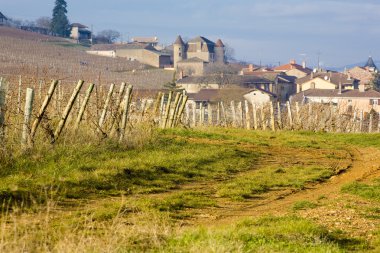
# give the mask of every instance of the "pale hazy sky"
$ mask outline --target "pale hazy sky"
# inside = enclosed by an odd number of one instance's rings
[[[104,29],[115,29],[122,33],[125,40],[129,37],[138,36],[158,36],[162,43],[167,44],[173,42],[178,34],[188,38],[200,35],[207,37],[213,40],[220,38],[235,49],[235,58],[265,64],[275,64],[288,62],[292,57],[300,62],[305,53],[307,61],[312,65],[316,64],[317,52],[321,52],[321,62],[326,66],[338,66],[365,61],[371,54],[375,60],[380,60],[380,0],[238,0],[97,0],[67,0],[69,21],[92,25],[95,32]],[[16,18],[33,20],[42,16],[51,16],[54,0],[0,0],[0,10],[4,15]]]

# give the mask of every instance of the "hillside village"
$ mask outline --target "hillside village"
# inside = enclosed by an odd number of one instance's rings
[[[184,90],[189,96],[191,102],[202,103],[206,106],[210,103],[216,103],[226,99],[239,101],[248,98],[250,103],[259,105],[270,101],[284,103],[288,101],[296,101],[300,103],[331,103],[368,112],[372,110],[380,113],[380,93],[376,91],[378,79],[378,69],[371,56],[364,66],[357,66],[340,72],[314,67],[309,67],[305,61],[298,65],[295,60],[291,60],[286,64],[279,66],[258,66],[254,64],[244,65],[237,62],[228,62],[224,42],[220,38],[215,42],[203,36],[192,38],[185,42],[180,35],[176,37],[171,45],[163,46],[159,44],[159,37],[135,37],[129,42],[120,43],[92,44],[92,35],[87,26],[79,23],[72,23],[70,37],[73,43],[89,44],[90,48],[85,51],[89,54],[101,57],[115,58],[129,62],[137,62],[167,72],[168,76],[175,75],[175,88]],[[34,33],[49,34],[41,28],[30,28],[24,26],[19,28]],[[164,88],[164,83],[144,88],[160,90]],[[0,13],[0,23],[6,25],[6,16]],[[144,89],[143,85],[140,89]]]
[[[0,252],[280,252],[380,252],[380,65],[376,35],[380,18],[370,14],[380,10],[380,3],[364,0],[360,3],[327,0],[315,1],[282,0],[266,1],[173,1],[106,1],[44,0],[34,1],[6,1],[0,10],[0,215]],[[51,16],[35,17],[51,11]]]

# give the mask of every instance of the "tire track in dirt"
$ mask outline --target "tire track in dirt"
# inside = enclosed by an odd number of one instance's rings
[[[235,219],[240,219],[243,217],[258,217],[268,215],[283,215],[289,212],[294,203],[301,201],[316,201],[319,197],[323,196],[329,199],[334,199],[338,197],[342,186],[355,181],[368,181],[376,178],[380,178],[380,150],[372,148],[350,148],[349,151],[352,157],[352,163],[347,170],[343,171],[337,175],[322,183],[310,185],[304,190],[293,191],[274,194],[268,199],[264,199],[249,203],[243,204],[237,208],[225,206],[222,210],[214,210],[213,221],[205,221],[206,224],[212,222],[213,224],[218,223],[229,223]]]

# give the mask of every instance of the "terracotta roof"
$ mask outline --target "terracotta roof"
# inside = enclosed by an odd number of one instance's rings
[[[88,28],[88,27],[82,24],[78,23],[72,23],[71,26],[72,27],[84,28]]]
[[[224,47],[225,46],[222,41],[221,39],[218,39],[216,43],[215,42],[215,47]]]
[[[183,41],[181,36],[179,35],[173,44],[176,45],[184,45],[185,44],[184,41]]]
[[[348,75],[342,73],[334,72],[316,72],[318,73],[313,73],[309,75],[302,78],[297,79],[297,84],[302,84],[311,80],[318,78],[325,80],[327,79],[328,80],[332,83],[336,85],[342,84],[343,85],[353,85],[357,80],[358,79],[351,78],[350,79]]]
[[[334,98],[349,98],[353,99],[358,98],[379,99],[380,99],[380,92],[378,92],[374,90],[367,90],[363,92],[361,92],[357,89],[351,90],[342,90],[341,94],[339,94],[339,90],[337,89],[332,90],[330,89],[309,89],[296,94],[292,96],[291,100],[294,101],[302,102],[305,97],[313,97]]]
[[[311,69],[307,68],[302,68],[304,67],[298,64],[292,63],[287,63],[289,64],[282,65],[275,68],[273,69],[276,71],[287,71],[295,69],[302,71],[308,74],[309,74],[313,71]]]

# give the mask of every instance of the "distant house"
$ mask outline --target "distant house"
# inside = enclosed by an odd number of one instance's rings
[[[326,89],[309,89],[296,94],[291,99],[292,102],[309,103],[322,103],[327,104],[331,103],[341,107],[353,110],[363,110],[364,112],[368,112],[372,110],[372,109],[380,113],[380,92],[373,90],[358,89],[352,90],[348,90]]]
[[[144,44],[152,46],[156,48],[158,45],[158,41],[159,43],[158,37],[133,37],[132,39],[132,43],[137,43]]]
[[[7,17],[0,12],[0,25],[4,25],[8,19],[7,18]]]
[[[248,76],[255,76],[267,79],[274,83],[269,88],[269,92],[276,94],[279,101],[284,102],[289,100],[290,96],[296,93],[296,77],[292,76],[289,76],[282,72],[276,72],[271,70],[267,68],[259,68],[255,69],[251,68],[252,71],[242,69],[241,74]],[[265,88],[264,86],[264,90],[266,90]]]
[[[373,79],[374,77],[374,73],[363,67],[355,66],[357,67],[355,67],[351,69],[347,72],[351,77],[356,79],[359,80],[360,84],[367,85],[369,85]]]
[[[375,76],[378,72],[377,66],[375,64],[371,56],[368,60],[367,62],[363,67],[357,66],[347,71],[348,74],[352,77],[360,81],[360,85],[361,84],[368,86],[370,85],[371,81],[373,81],[373,80]]]
[[[216,43],[204,37],[200,36],[190,40],[186,44],[183,40],[179,35],[173,44],[173,64],[175,69],[183,72],[188,75],[203,75],[204,73],[205,66],[210,63],[225,63],[225,47],[222,41],[219,39]]]
[[[255,88],[246,93],[243,97],[252,104],[258,105],[262,105],[267,103],[269,102],[273,102],[277,100],[277,98],[276,94],[273,93],[259,88]]]
[[[92,34],[88,27],[79,23],[74,23],[72,24],[71,25],[71,29],[70,38],[78,41],[79,42],[83,41],[87,41],[91,40],[92,36]]]
[[[297,86],[297,93],[303,91],[311,89],[330,89],[332,90],[337,89],[341,86],[342,89],[357,89],[359,83],[357,79],[355,79],[348,75],[342,73],[334,72],[315,72],[317,73],[312,72],[310,75],[300,78],[296,80]]]
[[[92,54],[111,57],[120,57],[125,58],[131,61],[137,60],[141,63],[149,65],[154,67],[161,68],[167,65],[170,65],[170,55],[157,50],[153,46],[145,44],[137,43],[129,43],[127,44],[101,44],[93,45],[87,53]]]
[[[288,64],[282,65],[275,68],[274,67],[274,71],[279,72],[283,72],[290,76],[294,76],[298,78],[301,78],[309,75],[312,71],[313,70],[306,67],[306,62],[303,62],[302,65],[297,64],[295,60],[291,60]]]

